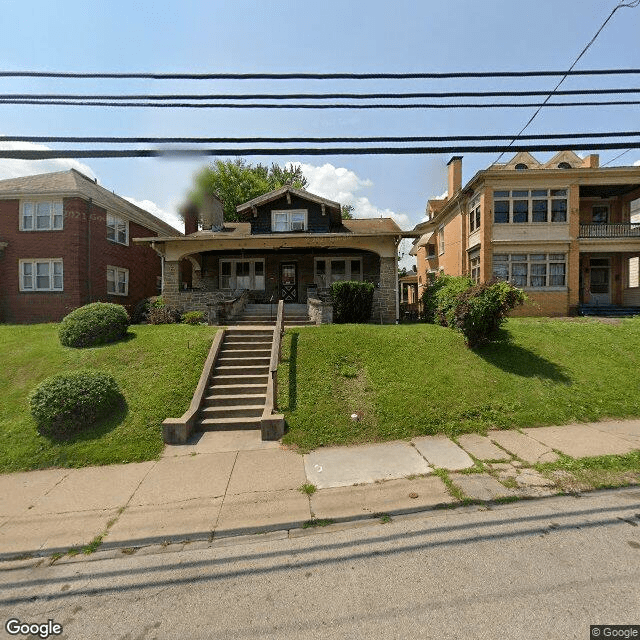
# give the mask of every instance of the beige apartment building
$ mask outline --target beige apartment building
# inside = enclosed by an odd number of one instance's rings
[[[477,282],[484,282],[495,276],[508,281],[526,291],[528,302],[516,311],[518,315],[561,316],[620,307],[640,307],[638,268],[640,253],[640,166],[599,167],[599,155],[593,154],[583,159],[571,151],[562,151],[543,164],[526,152],[519,152],[510,161],[479,171],[466,185],[462,185],[462,157],[453,157],[448,164],[448,197],[427,201],[427,220],[413,230],[421,234],[414,242],[411,252],[417,258],[418,296],[422,293],[429,274],[469,275]]]

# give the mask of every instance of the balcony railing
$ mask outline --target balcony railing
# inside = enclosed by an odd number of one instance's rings
[[[581,224],[579,231],[579,238],[615,238],[640,237],[640,224],[636,223],[616,223],[612,224]]]

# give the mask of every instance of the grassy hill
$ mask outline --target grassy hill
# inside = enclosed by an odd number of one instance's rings
[[[437,433],[453,435],[496,428],[523,427],[597,420],[607,417],[640,416],[640,318],[626,320],[616,324],[587,319],[510,318],[503,333],[505,341],[474,350],[466,348],[461,334],[438,326],[421,324],[393,326],[329,325],[316,328],[288,330],[284,341],[283,362],[279,371],[279,404],[285,414],[289,430],[283,441],[307,451],[318,446],[390,440]],[[360,413],[360,421],[352,421],[351,413]]]

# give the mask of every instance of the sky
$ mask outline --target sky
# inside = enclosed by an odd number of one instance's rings
[[[428,72],[568,69],[619,0],[538,0],[534,3],[510,0],[396,0],[392,3],[375,0],[299,0],[79,1],[3,0],[1,9],[4,28],[0,48],[4,70],[104,72],[312,72],[331,73]],[[516,134],[533,114],[534,108],[478,110],[301,110],[163,109],[12,105],[0,105],[0,135],[153,136],[328,136]],[[251,157],[251,162],[301,163],[311,192],[355,207],[355,217],[392,217],[405,230],[423,220],[427,200],[446,192],[446,167],[450,154],[361,156]],[[553,89],[559,78],[531,79],[304,81],[207,81],[0,79],[0,93],[156,93],[369,92]],[[163,159],[128,159],[17,161],[0,159],[0,179],[75,168],[182,230],[176,211],[185,200],[196,172],[210,161],[206,158]],[[575,69],[640,68],[640,7],[619,9]],[[582,132],[638,129],[639,106],[543,108],[526,133]],[[561,88],[635,87],[639,76],[568,78]],[[498,159],[498,154],[465,154],[463,161],[463,182]],[[640,150],[634,149],[612,164],[640,165]],[[622,152],[601,151],[601,166]],[[0,143],[0,148],[33,148],[29,143]],[[553,153],[534,153],[543,162]],[[402,263],[410,267],[411,259],[406,255]],[[408,253],[408,240],[400,250]],[[48,148],[65,148],[52,142]]]

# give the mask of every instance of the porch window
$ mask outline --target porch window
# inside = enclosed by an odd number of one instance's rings
[[[280,211],[276,210],[272,211],[272,231],[276,232],[307,231],[307,210],[296,210]]]
[[[354,257],[340,257],[335,259],[321,258],[316,258],[314,265],[314,281],[319,287],[326,288],[330,287],[332,283],[339,281],[362,280],[362,259]]]
[[[476,283],[478,283],[480,279],[480,254],[478,250],[476,250],[469,254],[469,261],[470,275],[472,279]]]
[[[494,223],[502,224],[511,223],[543,223],[552,222],[565,223],[567,219],[567,201],[568,193],[567,189],[534,189],[528,190],[494,191]]]
[[[566,254],[493,254],[493,274],[497,279],[507,280],[517,287],[545,288],[550,287],[564,287],[566,283]]]
[[[229,259],[227,260],[220,260],[220,272],[219,283],[220,289],[236,289],[265,290],[264,265],[264,259],[253,260]]]

